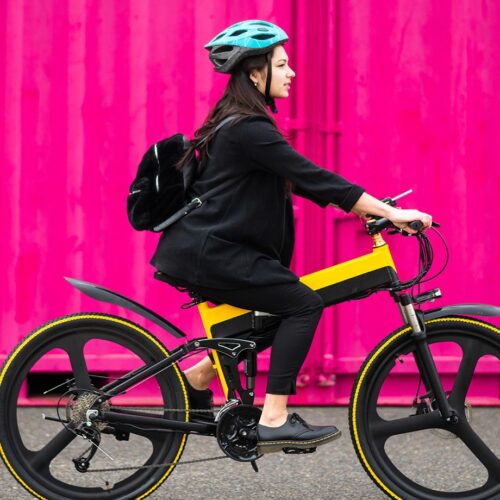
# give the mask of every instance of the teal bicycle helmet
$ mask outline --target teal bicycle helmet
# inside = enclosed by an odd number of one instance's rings
[[[247,20],[231,25],[212,39],[205,47],[210,52],[209,56],[214,66],[215,71],[223,73],[231,73],[234,69],[244,58],[257,55],[266,54],[268,70],[267,75],[265,97],[267,103],[273,112],[277,112],[274,100],[269,95],[272,73],[271,56],[273,48],[288,41],[288,37],[284,30],[269,22],[261,20]]]
[[[230,73],[239,62],[246,57],[268,53],[277,45],[284,43],[288,40],[287,34],[279,27],[271,23],[260,20],[250,20],[237,23],[227,28],[215,37],[204,47],[210,51],[210,59],[214,65],[216,71],[223,73]]]

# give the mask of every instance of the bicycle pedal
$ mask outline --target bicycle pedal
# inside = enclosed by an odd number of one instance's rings
[[[298,448],[286,447],[281,450],[286,454],[306,454],[313,453],[315,452],[317,448],[316,447],[306,448]]]

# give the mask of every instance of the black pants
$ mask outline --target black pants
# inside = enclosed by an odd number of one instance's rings
[[[264,338],[262,343],[258,343],[259,351],[272,343],[270,366],[267,388],[267,393],[280,395],[295,394],[296,388],[296,378],[309,350],[315,331],[324,307],[323,301],[319,294],[300,282],[266,286],[252,287],[235,290],[225,290],[206,288],[197,286],[196,290],[202,295],[211,299],[245,309],[262,311],[281,316],[282,320],[274,335],[267,344]]]

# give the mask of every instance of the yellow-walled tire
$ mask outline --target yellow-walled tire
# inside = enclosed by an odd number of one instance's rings
[[[457,357],[457,363],[449,362],[446,369],[440,376],[452,407],[458,412],[459,420],[456,424],[448,423],[440,414],[436,404],[424,410],[412,406],[413,398],[401,399],[399,408],[387,409],[380,405],[381,395],[395,394],[394,374],[399,368],[398,381],[411,380],[402,392],[418,391],[420,397],[428,390],[417,382],[418,378],[402,368],[406,359],[412,361],[415,344],[407,327],[395,331],[379,343],[367,357],[359,371],[352,390],[349,412],[349,421],[351,437],[357,455],[363,467],[375,484],[390,498],[401,499],[435,500],[453,498],[476,500],[500,498],[500,464],[491,451],[489,443],[479,436],[475,422],[471,422],[468,413],[467,392],[478,376],[475,369],[480,360],[487,362],[491,373],[497,373],[500,366],[500,330],[493,325],[473,318],[449,316],[426,321],[427,338],[432,354],[449,353],[451,348]],[[472,454],[475,469],[458,469],[462,462],[456,451],[468,456]],[[426,443],[421,461],[417,462],[417,454],[413,454],[413,445],[422,447]],[[442,465],[446,461],[446,475]],[[457,464],[456,470],[449,464]]]
[[[137,428],[118,429],[106,424],[101,424],[101,448],[114,458],[113,462],[98,450],[91,462],[91,469],[125,467],[130,466],[134,469],[105,473],[78,472],[73,462],[90,443],[71,432],[70,425],[41,419],[43,409],[28,410],[37,413],[36,430],[32,421],[25,422],[22,415],[28,411],[18,412],[17,407],[31,385],[38,382],[40,369],[44,370],[48,386],[37,390],[39,397],[50,397],[54,392],[44,395],[44,391],[54,384],[54,373],[47,373],[51,366],[66,366],[65,379],[75,378],[74,384],[81,389],[76,396],[60,394],[60,417],[74,423],[85,413],[88,403],[109,380],[109,373],[126,372],[145,363],[154,363],[168,357],[169,353],[159,340],[143,328],[127,320],[115,316],[97,313],[82,313],[56,319],[35,330],[16,347],[5,362],[0,372],[0,454],[7,468],[21,485],[36,498],[54,500],[143,499],[157,489],[171,474],[179,460],[186,444],[187,434],[182,432],[161,433]],[[146,382],[149,389],[160,399],[160,413],[152,407],[151,414],[187,421],[188,400],[185,386],[179,368],[175,364]],[[102,374],[102,356],[109,356],[109,369]],[[54,391],[62,393],[68,388],[63,384]],[[140,395],[140,385],[130,389]],[[94,373],[92,365],[101,367],[99,373]],[[33,440],[33,432],[37,433],[37,445]],[[138,467],[170,464],[163,467]],[[41,436],[44,444],[38,445]]]

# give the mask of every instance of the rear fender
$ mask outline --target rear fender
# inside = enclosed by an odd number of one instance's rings
[[[91,283],[66,277],[66,281],[86,295],[100,301],[109,303],[123,307],[132,311],[151,321],[165,330],[176,338],[185,338],[187,335],[174,325],[156,313],[136,302],[126,297],[107,289]]]

